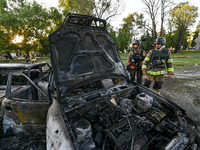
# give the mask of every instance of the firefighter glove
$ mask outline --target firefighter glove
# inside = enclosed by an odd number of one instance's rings
[[[144,69],[142,72],[143,75],[146,75],[146,71]]]
[[[172,77],[171,76],[171,74],[168,74],[168,78]]]
[[[130,71],[130,65],[127,65],[127,69],[126,67],[127,71]]]

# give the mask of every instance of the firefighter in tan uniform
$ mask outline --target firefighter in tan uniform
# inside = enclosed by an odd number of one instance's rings
[[[36,63],[36,54],[33,52],[31,52],[31,56],[30,57],[31,63]]]
[[[167,70],[168,77],[172,77],[170,76],[174,74],[174,68],[173,68],[171,52],[167,49],[165,47],[166,43],[166,39],[163,37],[159,37],[158,39],[157,37],[155,44],[156,44],[156,48],[152,50],[151,49],[145,58],[142,65],[142,73],[145,74],[145,79],[144,86],[148,87],[149,88],[153,79],[155,82],[153,88],[153,90],[159,94],[160,94],[161,89],[164,79],[164,75],[166,72]]]
[[[140,48],[141,44],[140,40],[135,40],[133,44],[134,48],[134,50],[129,53],[127,60],[127,69],[130,73],[131,77],[131,82],[134,82],[135,78],[136,74],[137,76],[137,83],[141,84],[142,78],[142,72],[141,68],[142,66],[142,62],[144,59],[146,55],[145,51]]]

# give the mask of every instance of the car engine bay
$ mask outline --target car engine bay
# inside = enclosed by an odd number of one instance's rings
[[[76,149],[84,150],[86,149],[91,150],[95,149],[110,150],[126,150],[130,149],[139,150],[145,149],[172,150],[195,149],[199,148],[200,143],[198,143],[199,137],[195,133],[195,127],[193,123],[188,121],[187,116],[179,110],[170,108],[167,103],[161,102],[155,97],[151,96],[148,94],[144,93],[136,86],[129,95],[126,89],[116,92],[113,94],[100,97],[94,100],[90,100],[87,105],[77,106],[72,106],[75,108],[67,108],[63,103],[60,107],[67,127]],[[116,96],[123,94],[125,96]]]

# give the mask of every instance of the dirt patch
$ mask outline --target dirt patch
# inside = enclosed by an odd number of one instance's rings
[[[161,94],[168,98],[177,104],[185,110],[187,115],[199,125],[200,125],[200,78],[200,67],[192,66],[186,67],[183,66],[179,67],[175,67],[175,73],[171,78],[167,78],[166,76],[161,92]]]

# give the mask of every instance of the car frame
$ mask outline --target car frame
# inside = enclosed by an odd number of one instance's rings
[[[47,149],[87,150],[100,149],[118,150],[141,149],[159,149],[172,150],[195,149],[200,149],[200,135],[197,129],[197,124],[188,117],[183,109],[168,99],[137,83],[130,83],[127,73],[123,65],[116,48],[114,39],[109,35],[106,29],[106,21],[95,17],[77,14],[68,14],[63,23],[56,31],[49,35],[49,39],[51,55],[51,60],[56,88],[56,95],[48,111],[46,126],[46,137]]]
[[[0,64],[1,86],[0,84],[1,100],[1,113],[3,130],[5,136],[10,135],[45,135],[46,117],[47,111],[51,103],[51,99],[49,93],[49,86],[52,70],[50,64],[46,62],[39,62],[41,63],[27,64]]]

